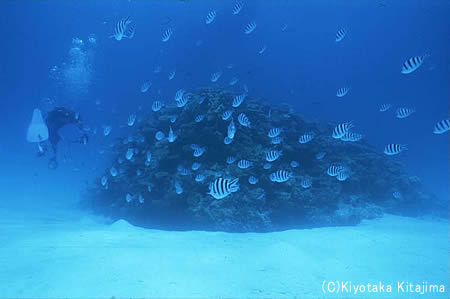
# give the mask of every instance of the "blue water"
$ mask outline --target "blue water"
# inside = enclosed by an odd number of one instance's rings
[[[439,121],[449,117],[450,47],[450,2],[446,0],[364,1],[303,0],[299,1],[245,1],[245,6],[238,15],[230,14],[235,1],[4,1],[0,3],[0,33],[2,37],[0,48],[0,181],[1,207],[42,208],[76,203],[88,185],[108,163],[108,156],[100,154],[114,138],[126,135],[126,129],[120,129],[129,115],[140,108],[148,109],[154,99],[172,100],[175,90],[214,86],[227,87],[231,77],[236,76],[240,80],[231,90],[242,91],[242,85],[246,83],[252,96],[261,96],[274,103],[284,102],[290,104],[305,117],[334,124],[353,120],[359,132],[381,152],[387,143],[408,144],[408,151],[391,158],[403,163],[408,173],[419,177],[430,192],[445,202],[449,197],[449,134],[433,135],[433,127]],[[44,98],[50,98],[57,104],[77,110],[87,125],[100,131],[105,123],[113,126],[108,142],[101,136],[92,136],[88,147],[63,141],[60,146],[58,170],[47,169],[48,158],[36,158],[36,145],[27,142],[25,136],[33,109],[40,106]],[[136,37],[119,41],[109,38],[117,21],[130,15],[136,27]],[[409,57],[430,54],[418,71],[408,75],[400,74],[401,66]],[[394,116],[395,107],[413,107],[418,111],[408,118],[400,120]],[[346,38],[338,44],[334,40],[336,31],[344,27],[349,29]],[[83,39],[82,54],[71,53],[74,38]],[[344,86],[351,86],[349,94],[340,100],[335,96],[336,90]],[[210,74],[221,69],[224,73],[218,84],[210,83]],[[249,36],[243,33],[244,27],[251,21],[257,22],[257,28]],[[161,35],[169,27],[175,32],[167,43],[161,43]],[[213,24],[205,25],[205,16],[212,10],[218,11]],[[377,111],[382,103],[392,103],[394,108],[384,114]],[[139,88],[144,81],[152,81],[152,86],[147,93],[140,93]],[[167,73],[175,68],[177,74],[172,81],[167,80]],[[67,141],[75,137],[75,132],[67,130]],[[56,75],[50,70],[55,66],[63,70]],[[257,53],[265,44],[267,48],[263,55]],[[95,45],[88,42],[88,36],[95,37]],[[155,66],[161,66],[161,73],[154,73]],[[234,69],[225,68],[233,63]],[[286,31],[280,30],[287,23]]]
[[[0,81],[2,116],[0,120],[3,133],[1,154],[3,165],[13,167],[25,158],[32,166],[41,162],[28,159],[33,153],[32,146],[26,143],[24,135],[32,111],[44,97],[49,97],[58,103],[76,108],[90,126],[97,127],[105,123],[118,124],[139,106],[148,104],[161,89],[161,98],[170,98],[180,86],[186,89],[210,85],[209,76],[214,71],[225,68],[224,86],[233,75],[249,86],[251,93],[268,99],[290,103],[304,116],[336,123],[352,119],[368,141],[382,150],[386,143],[395,142],[409,144],[409,150],[395,159],[404,163],[410,174],[419,176],[440,198],[448,198],[448,134],[432,135],[434,123],[448,117],[449,81],[449,22],[446,16],[449,6],[448,1],[348,1],[339,4],[334,1],[249,1],[239,15],[231,15],[232,3],[225,1],[122,1],[64,1],[56,3],[47,1],[1,1],[2,16],[0,30],[3,36]],[[71,94],[50,77],[51,68],[70,61],[69,52],[73,37],[86,41],[90,33],[96,35],[97,43],[91,50],[93,54],[89,91],[81,94]],[[131,15],[137,27],[135,39],[118,42],[109,38],[118,19]],[[417,112],[407,120],[399,120],[391,115],[378,113],[378,106],[383,103],[416,108]],[[401,65],[408,57],[430,53],[430,57],[419,70],[409,75],[400,74]],[[350,29],[344,41],[338,44],[334,40],[334,33],[343,26]],[[341,100],[333,96],[340,86],[352,86],[349,95]],[[174,34],[169,42],[163,44],[159,39],[165,28],[173,28]],[[212,10],[219,12],[215,22],[209,26],[205,26],[205,15]],[[257,30],[247,36],[242,30],[250,20],[257,22]],[[138,87],[148,79],[154,84],[149,93],[141,94]],[[97,156],[91,154],[79,157],[87,164],[97,161]],[[177,68],[174,81],[167,81],[167,71]],[[101,100],[103,112],[96,111],[94,102]],[[99,149],[99,144],[92,143],[88,151],[92,153]],[[152,73],[156,64],[162,67],[162,74]],[[262,56],[256,53],[266,44],[268,49]],[[236,66],[228,72],[225,66],[232,63]],[[198,48],[195,44],[197,40],[204,41]],[[280,31],[284,23],[288,25],[285,31]]]

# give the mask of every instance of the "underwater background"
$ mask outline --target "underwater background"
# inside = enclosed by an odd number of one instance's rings
[[[137,128],[126,125],[128,117],[134,113],[143,119],[155,100],[174,105],[174,95],[180,88],[192,92],[200,88],[221,88],[235,95],[246,93],[254,101],[264,97],[265,104],[274,109],[284,102],[293,108],[294,114],[315,122],[334,126],[352,120],[356,131],[364,135],[363,140],[374,147],[374,151],[382,154],[386,143],[407,144],[408,149],[387,159],[400,163],[407,175],[419,177],[425,193],[430,194],[440,210],[423,216],[427,219],[439,214],[436,224],[412,225],[407,228],[427,227],[423,235],[443,243],[417,245],[407,238],[402,241],[427,257],[434,256],[429,266],[417,269],[417,284],[427,279],[448,285],[449,138],[448,133],[432,134],[436,123],[449,118],[450,46],[450,2],[444,0],[380,1],[200,1],[0,1],[1,58],[0,63],[0,124],[2,135],[0,146],[2,238],[3,244],[14,244],[21,234],[11,233],[30,222],[34,232],[39,234],[49,226],[91,215],[89,209],[79,210],[79,204],[93,188],[98,187],[100,179],[115,157],[111,145],[134,133]],[[72,142],[80,133],[70,127],[62,129],[57,158],[60,165],[55,169],[48,169],[49,156],[36,157],[37,144],[27,142],[26,135],[33,109],[50,110],[58,105],[77,111],[88,129],[89,142],[85,145]],[[53,293],[44,287],[25,289],[37,284],[7,270],[17,268],[7,254],[16,247],[2,247],[2,259],[11,265],[0,274],[1,297],[71,296],[62,291]],[[285,293],[247,292],[245,286],[230,293],[209,290],[189,293],[187,297],[234,296],[317,296],[291,287],[294,280]],[[128,16],[135,27],[134,38],[111,39],[118,22]],[[420,68],[409,74],[401,74],[402,66],[409,58],[426,56]],[[389,215],[380,236],[390,235],[390,228],[410,222]],[[399,107],[412,107],[416,111],[405,119],[396,118],[394,110]],[[131,293],[137,286],[124,291],[108,292],[102,296],[145,296],[142,292]],[[184,294],[162,290],[149,296],[179,297]],[[166,43],[160,39],[169,27],[174,32]],[[344,97],[336,97],[336,91],[343,87],[351,88]],[[345,39],[336,43],[336,32],[346,29]],[[204,22],[211,10],[218,14],[209,25]],[[258,26],[249,34],[243,32],[252,21]],[[392,271],[381,262],[375,273]],[[100,290],[76,294],[82,297],[101,294]],[[211,83],[211,74],[221,70],[222,77]],[[393,104],[389,111],[380,113],[381,104]],[[147,92],[140,92],[144,82],[152,82]],[[186,242],[209,240],[207,236],[199,236]],[[111,134],[103,135],[104,126],[111,126]],[[242,9],[236,14],[231,13],[240,2]],[[403,271],[414,262],[405,259]],[[239,80],[234,86],[228,83],[234,76]],[[175,69],[176,73],[171,81],[167,75]],[[288,249],[270,251],[274,256]],[[289,236],[282,236],[283,242],[289,242]],[[60,246],[64,241],[55,241],[54,246]],[[27,245],[32,246],[34,241],[28,238]],[[177,230],[191,230],[178,225]],[[30,256],[25,248],[20,254]],[[164,221],[177,223],[177,218]],[[201,230],[217,230],[216,226]],[[276,246],[266,240],[262,244]],[[339,248],[346,252],[346,243]],[[209,187],[204,184],[205,197]],[[107,238],[115,239],[112,232]],[[39,261],[32,266],[39,268]]]

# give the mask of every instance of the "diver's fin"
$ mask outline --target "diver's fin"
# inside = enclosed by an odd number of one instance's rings
[[[27,133],[27,141],[30,142],[41,142],[47,140],[49,136],[48,132],[48,128],[44,122],[41,112],[39,109],[34,109],[32,119],[29,125]]]

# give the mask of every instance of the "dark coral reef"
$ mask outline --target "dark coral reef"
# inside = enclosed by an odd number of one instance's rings
[[[432,214],[435,209],[435,198],[426,191],[418,178],[408,176],[399,164],[370,146],[366,141],[346,142],[331,137],[334,126],[329,124],[305,120],[287,105],[277,105],[248,95],[239,107],[233,109],[232,104],[235,94],[221,89],[201,89],[189,92],[187,104],[181,108],[176,105],[166,105],[159,111],[150,111],[135,127],[132,135],[118,141],[113,148],[112,166],[118,173],[113,177],[109,168],[99,177],[95,185],[88,193],[87,202],[92,209],[116,219],[121,218],[146,227],[176,229],[196,229],[234,231],[269,231],[290,228],[356,224],[361,220],[377,217],[385,212],[413,216]],[[221,199],[217,199],[208,194],[208,187],[217,177],[230,178],[239,178],[239,190]],[[233,118],[237,128],[236,136],[230,144],[223,143],[230,120],[224,121],[221,115],[227,110],[233,110]],[[327,169],[334,164],[345,168],[349,177],[341,181],[327,174]],[[278,170],[285,170],[292,176],[285,182],[274,182],[268,176]],[[268,167],[265,152],[273,149],[282,151],[282,155]],[[280,144],[272,144],[267,132],[273,128],[281,128]],[[243,111],[251,122],[251,128],[240,125],[236,118]],[[205,153],[197,158],[193,156],[192,144],[196,144],[206,149]],[[314,138],[306,143],[298,142],[299,136],[311,132]],[[239,168],[236,162],[242,159],[250,161],[252,166],[245,169]],[[166,135],[171,127],[177,139],[170,143]],[[158,131],[165,132],[165,137],[159,141],[155,137]],[[196,162],[202,164],[198,170],[193,170],[191,166]],[[256,184],[251,184],[248,180],[250,176],[257,178]],[[227,157],[236,157],[235,163],[227,163]],[[131,151],[134,156],[127,160],[126,153]],[[151,152],[151,160],[149,164],[147,152]],[[199,115],[204,115],[204,119],[195,118]]]

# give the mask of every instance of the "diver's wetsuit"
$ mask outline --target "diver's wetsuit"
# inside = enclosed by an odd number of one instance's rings
[[[49,140],[53,150],[54,156],[51,160],[49,164],[50,168],[56,168],[57,164],[56,161],[56,157],[57,145],[61,139],[60,135],[58,133],[59,130],[66,125],[73,124],[77,125],[81,132],[83,128],[81,120],[77,114],[73,111],[67,109],[63,107],[55,107],[52,111],[48,112],[46,119],[46,124],[48,128],[49,136]],[[86,144],[87,142],[87,135],[84,133],[79,142]],[[53,163],[52,167],[50,163]]]

